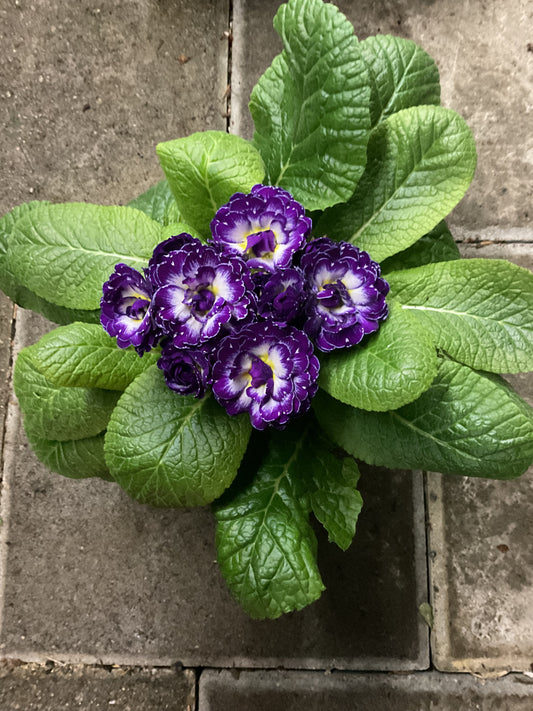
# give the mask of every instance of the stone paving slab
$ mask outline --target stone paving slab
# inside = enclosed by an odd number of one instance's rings
[[[400,675],[388,674],[324,674],[304,672],[250,672],[209,671],[202,672],[199,687],[199,711],[278,711],[324,711],[439,711],[473,710],[482,711],[529,711],[533,706],[533,679],[525,676],[511,676],[504,679],[485,681],[463,675],[445,675],[434,673],[424,673]]]
[[[36,462],[22,432],[18,408],[13,403],[9,415],[4,482],[2,546],[3,554],[3,614],[0,649],[4,656],[42,662],[48,658],[72,662],[166,665],[179,661],[186,666],[222,666],[375,669],[423,669],[428,667],[428,629],[418,613],[418,606],[427,599],[423,501],[420,475],[365,468],[361,486],[365,503],[354,545],[344,554],[319,533],[319,563],[328,589],[320,601],[303,611],[274,621],[249,620],[229,595],[215,563],[214,526],[209,510],[157,510],[133,502],[117,486],[96,480],[72,481],[50,473]],[[19,309],[16,348],[34,341],[43,329],[43,319]]]
[[[53,665],[43,666],[4,662],[0,667],[0,711],[68,711],[75,709],[90,711],[109,709],[116,711],[195,711],[195,673],[191,671],[179,671],[164,669],[142,669],[74,667]]]
[[[207,129],[225,130],[228,43],[222,34],[228,29],[229,1],[192,3],[187,0],[110,0],[67,2],[56,0],[14,0],[0,4],[0,38],[3,60],[0,70],[0,144],[3,160],[0,176],[0,214],[19,203],[34,199],[45,199],[53,202],[80,201],[103,203],[125,203],[163,177],[155,152],[155,143]]]
[[[514,481],[495,481],[428,474],[427,489],[429,528],[429,551],[434,621],[432,640],[433,662],[441,671],[468,671],[484,675],[533,670],[533,502],[533,466],[527,473]],[[533,256],[530,245],[487,245],[461,245],[465,257],[506,258],[526,268],[533,269]],[[533,377],[530,373],[505,376],[522,396],[533,406]]]
[[[475,178],[467,194],[450,218],[451,226],[475,230],[488,225],[509,226],[514,228],[531,226],[533,189],[533,135],[530,130],[530,108],[533,102],[533,56],[530,32],[533,21],[533,5],[522,0],[475,2],[412,0],[357,0],[339,0],[335,3],[347,16],[361,40],[372,34],[391,34],[411,39],[421,45],[436,61],[441,74],[442,104],[459,112],[467,121],[475,136],[478,152],[478,165]],[[252,87],[282,46],[272,26],[272,20],[281,0],[234,0],[234,34],[232,88],[232,130],[251,137],[253,126],[246,107]]]

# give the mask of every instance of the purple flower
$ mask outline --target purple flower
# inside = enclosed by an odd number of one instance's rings
[[[223,325],[233,320],[239,321],[248,317],[251,309],[255,307],[255,296],[252,291],[253,285],[248,267],[240,258],[220,254],[219,250],[213,246],[204,245],[196,241],[182,245],[179,250],[160,255],[150,269],[150,278],[156,290],[153,297],[155,322],[165,334],[173,337],[174,347],[185,348],[203,343],[217,336]]]
[[[222,340],[217,352],[217,359],[213,368],[213,391],[216,399],[230,415],[249,412],[252,425],[260,430],[272,425],[282,429],[293,416],[309,410],[311,400],[316,392],[319,363],[313,352],[312,344],[304,333],[293,327],[281,327],[269,321],[249,325]]]
[[[210,374],[210,355],[208,351],[200,348],[192,350],[180,350],[174,347],[170,340],[163,347],[161,356],[158,362],[158,367],[163,371],[166,383],[168,387],[182,395],[193,395],[197,398],[202,398],[211,381]]]
[[[187,244],[201,245],[201,241],[196,238],[193,238],[189,233],[182,232],[167,239],[157,245],[154,250],[148,266],[149,271],[152,271],[162,258],[166,255],[174,251],[178,251]]]
[[[365,335],[376,331],[379,327],[379,322],[387,317],[388,311],[385,297],[389,290],[389,285],[380,275],[380,265],[370,259],[369,254],[346,242],[334,242],[326,238],[320,238],[309,243],[305,249],[300,264],[311,293],[306,309],[307,319],[303,328],[320,350],[325,351],[351,346],[360,342]]]
[[[101,300],[101,323],[105,331],[111,336],[117,338],[117,344],[121,349],[133,345],[140,355],[152,348],[157,340],[157,334],[152,321],[151,312],[152,286],[139,272],[125,264],[120,263],[115,266],[114,272],[103,286],[103,296]]]
[[[290,193],[278,187],[255,185],[250,194],[237,193],[232,196],[229,202],[218,210],[211,224],[211,229],[214,242],[221,245],[225,252],[239,254],[246,260],[251,269],[262,269],[270,272],[289,266],[293,254],[301,247],[311,230],[312,224],[311,219],[305,216],[305,211],[302,205],[293,199]]]
[[[259,294],[258,303],[258,314],[262,317],[280,323],[288,323],[295,320],[299,315],[306,301],[306,295],[303,274],[298,268],[288,268],[271,274],[258,273],[254,277],[254,281],[258,287]]]

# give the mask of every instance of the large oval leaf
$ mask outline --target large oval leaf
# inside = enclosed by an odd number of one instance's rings
[[[395,299],[431,333],[435,343],[453,357],[475,368],[500,373],[526,372],[533,369],[533,273],[504,260],[469,259],[432,264],[387,275]]]
[[[321,360],[319,385],[337,399],[345,403],[365,410],[382,411],[394,409],[413,401],[429,387],[437,372],[437,356],[435,347],[430,336],[410,314],[406,314],[399,305],[391,304],[389,317],[381,326],[379,330],[359,346],[334,352]]]
[[[229,501],[216,508],[217,527],[216,540],[219,564],[229,588],[248,614],[255,618],[275,618],[286,612],[302,608],[317,599],[324,588],[318,569],[316,557],[316,538],[308,520],[308,510],[299,502],[298,491],[302,486],[302,458],[306,433],[296,428],[296,437],[291,428],[270,441],[268,452],[250,484]]]
[[[369,412],[349,407],[320,392],[313,402],[315,412],[322,426],[335,442],[353,455],[369,463],[394,468],[414,468],[440,472],[499,479],[513,478],[525,472],[533,459],[533,409],[518,396],[505,381],[495,375],[478,372],[458,363],[441,358],[437,377],[428,390],[414,402],[394,411],[385,413]]]
[[[152,219],[166,226],[180,221],[178,207],[167,180],[163,179],[133,200],[128,203],[128,205],[145,213]]]
[[[226,203],[235,192],[249,192],[254,185],[262,182],[264,175],[264,168],[260,155],[249,142],[237,136],[218,131],[207,131],[192,134],[186,137],[158,144],[157,151],[160,161],[177,204],[181,220],[186,223],[206,237],[210,236],[210,223],[219,207]]]
[[[73,388],[59,387],[47,380],[40,370],[38,364],[32,356],[34,345],[19,352],[14,371],[14,386],[24,418],[24,424],[27,432],[44,439],[62,441],[86,438],[94,436],[105,430],[112,411],[118,398],[118,394],[112,391],[77,387]]]
[[[156,362],[159,352],[145,353],[141,359],[133,348],[121,349],[116,345],[116,341],[107,334],[101,326],[93,324],[75,323],[54,330],[44,335],[32,348],[32,357],[45,377],[54,384],[60,386],[98,388],[123,391],[135,378]]]
[[[234,478],[248,442],[251,426],[247,415],[229,417],[210,395],[199,400],[177,394],[167,387],[161,371],[154,365],[137,378],[125,391],[114,410],[106,432],[105,453],[107,463],[112,476],[132,497],[155,506],[172,507],[205,505],[221,495]]]
[[[0,219],[0,289],[13,301],[24,308],[40,313],[53,322],[63,324],[70,323],[74,321],[83,321],[91,323],[99,322],[100,310],[90,310],[70,309],[56,305],[38,296],[20,283],[7,267],[7,250],[16,222],[29,212],[50,203],[39,201],[34,201],[17,206]]]
[[[274,20],[274,25],[283,40],[284,49],[260,79],[251,95],[250,110],[255,124],[254,143],[263,158],[269,184],[277,184],[286,189],[309,210],[321,209],[349,199],[364,169],[369,131],[369,90],[367,74],[351,24],[334,6],[318,0],[293,1],[281,6]]]
[[[103,206],[80,203],[67,203],[54,205],[43,205],[33,209],[16,222],[9,243],[7,257],[7,267],[23,285],[39,296],[57,305],[77,309],[98,309],[102,294],[102,285],[110,276],[116,263],[123,262],[137,269],[144,267],[161,237],[162,226],[140,211],[129,207]]]
[[[324,213],[315,230],[316,234],[327,233],[332,239],[349,241],[368,251],[376,261],[380,261],[408,247],[436,226],[455,206],[464,195],[473,177],[476,161],[475,145],[471,132],[462,118],[452,110],[434,106],[418,106],[395,113],[375,128],[369,141],[367,167],[352,198],[345,204],[334,207]]]
[[[367,69],[371,88],[370,109],[372,127],[397,111],[419,105],[440,104],[440,83],[438,69],[434,61],[424,50],[411,40],[387,35],[377,35],[366,38],[360,45],[360,50]]]
[[[29,442],[37,458],[50,470],[68,478],[78,479],[98,477],[109,481],[113,481],[106,466],[104,455],[104,432],[92,437],[74,440],[56,441],[37,437],[30,429],[27,433]]]

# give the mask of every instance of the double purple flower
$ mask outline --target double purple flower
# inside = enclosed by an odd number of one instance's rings
[[[214,338],[230,320],[239,321],[246,318],[255,307],[255,297],[250,273],[244,262],[239,257],[222,255],[214,246],[205,245],[190,237],[190,241],[177,250],[159,254],[152,262],[149,271],[150,280],[154,287],[153,305],[155,322],[164,334],[171,336],[175,347],[182,348],[197,346]]]
[[[157,340],[157,336],[152,317],[152,285],[139,272],[125,264],[120,263],[115,266],[115,270],[103,287],[103,296],[101,300],[101,322],[103,327],[109,335],[117,338],[117,344],[121,349],[132,345],[141,356],[153,347]]]
[[[301,259],[301,265],[309,290],[304,329],[319,349],[326,352],[338,348],[348,347],[358,344],[364,336],[378,330],[380,321],[386,318],[388,311],[385,297],[389,290],[389,284],[382,278],[379,264],[373,261],[367,253],[348,243],[342,242],[335,243],[325,237],[313,241],[306,246]]]
[[[252,425],[261,431],[271,424],[282,428],[293,416],[307,411],[316,392],[319,363],[313,352],[312,344],[303,332],[291,326],[281,327],[269,321],[249,325],[234,334],[223,339],[218,350],[217,359],[213,369],[213,391],[216,399],[231,415],[249,412]]]
[[[311,232],[312,222],[310,218],[305,216],[305,211],[302,205],[293,199],[289,193],[281,188],[261,185],[255,185],[249,194],[237,193],[233,195],[229,202],[218,210],[211,224],[213,241],[221,246],[226,252],[240,255],[247,261],[250,268],[271,272],[289,266],[294,253],[301,248],[305,240]]]
[[[324,238],[306,243],[312,225],[303,207],[281,188],[256,185],[248,196],[238,192],[216,214],[211,224],[212,242],[206,245],[184,232],[157,245],[144,275],[121,263],[104,286],[101,321],[106,331],[117,338],[118,347],[134,346],[140,355],[162,341],[159,363],[168,387],[183,395],[203,396],[211,385],[216,399],[231,414],[248,412],[254,428],[284,427],[291,418],[307,411],[317,388],[319,362],[313,352],[313,344],[323,352],[359,343],[365,334],[375,331],[387,314],[386,296],[389,285],[381,278],[379,265],[371,260],[368,254],[347,243],[336,243]]]

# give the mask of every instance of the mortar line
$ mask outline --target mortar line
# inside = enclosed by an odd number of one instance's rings
[[[17,306],[14,304],[12,314],[10,356],[8,372],[8,385],[5,416],[2,435],[2,446],[0,474],[1,478],[0,513],[0,641],[2,636],[5,606],[5,595],[10,519],[9,515],[11,502],[10,485],[7,474],[12,467],[12,461],[15,455],[13,446],[17,432],[20,427],[20,415],[17,403],[13,393],[13,374],[15,358],[20,347],[17,337]]]
[[[413,483],[412,497],[413,505],[413,513],[412,517],[413,531],[416,591],[415,596],[415,603],[417,607],[417,625],[416,629],[419,645],[417,663],[431,666],[430,641],[429,628],[419,612],[421,603],[428,601],[429,583],[427,563],[426,508],[424,492],[424,478],[422,470],[413,470],[411,475]],[[427,666],[422,670],[428,670]]]
[[[244,39],[245,11],[243,5],[244,0],[230,0],[231,6],[232,34],[231,59],[231,115],[229,116],[228,131],[233,134],[242,136],[242,123],[243,103],[241,94],[242,68],[244,64]]]
[[[195,688],[194,692],[195,706],[195,711],[200,711],[200,700],[199,696],[200,686],[200,679],[204,669],[203,667],[195,668]]]
[[[0,488],[3,481],[4,457],[4,448],[6,435],[7,417],[7,413],[12,390],[12,371],[14,359],[14,355],[13,351],[16,325],[16,316],[17,308],[15,304],[13,304],[11,314],[11,327],[10,332],[9,355],[7,370],[7,388],[4,403],[4,418],[1,435],[0,444]]]
[[[431,583],[430,556],[430,544],[429,529],[430,525],[428,495],[428,472],[422,471],[423,481],[424,515],[425,554],[426,570],[426,592],[428,604],[431,606],[432,621],[428,636],[429,666],[428,671],[432,672],[436,671],[433,661],[432,634],[433,622],[432,588]]]
[[[226,120],[226,132],[230,133],[232,102],[232,88],[231,90],[232,80],[233,28],[233,0],[228,0],[228,34],[227,69]]]

